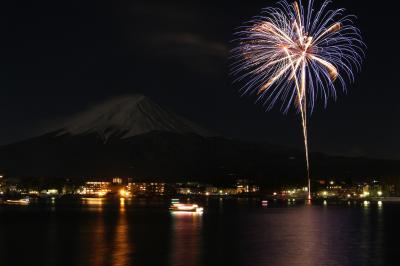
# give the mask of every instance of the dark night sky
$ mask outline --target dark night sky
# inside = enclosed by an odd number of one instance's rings
[[[276,1],[231,2],[185,4],[149,1],[123,1],[47,1],[24,2],[12,1],[1,7],[0,106],[0,143],[7,143],[40,133],[47,126],[84,109],[89,105],[118,95],[138,92],[143,93],[155,101],[200,124],[224,135],[243,139],[260,140],[291,146],[302,147],[302,138],[299,119],[294,111],[286,115],[279,113],[279,108],[266,114],[260,106],[252,104],[255,99],[251,97],[239,98],[238,86],[232,86],[228,73],[228,56],[233,32],[241,23],[258,14],[262,8]],[[347,95],[341,93],[336,102],[331,101],[327,110],[318,109],[310,119],[311,150],[347,155],[364,155],[373,157],[400,158],[399,90],[398,85],[398,69],[399,53],[390,54],[389,50],[398,47],[398,13],[394,7],[372,1],[353,1],[337,0],[334,5],[343,6],[358,16],[357,25],[361,28],[368,50],[362,73],[358,75],[357,82],[349,87]]]

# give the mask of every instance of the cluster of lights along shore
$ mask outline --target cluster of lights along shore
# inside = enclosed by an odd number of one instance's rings
[[[152,182],[134,182],[133,178],[119,178],[91,180],[75,187],[70,187],[67,182],[62,189],[50,188],[39,190],[25,186],[19,187],[18,183],[7,182],[6,178],[0,177],[0,194],[3,198],[7,198],[7,195],[14,195],[18,194],[32,198],[41,197],[55,199],[63,195],[74,195],[83,198],[96,198],[100,199],[115,196],[126,199],[138,197],[151,197],[155,196],[172,197],[181,195],[187,197],[193,196],[216,197],[254,196],[263,198],[269,198],[279,200],[300,200],[306,198],[308,194],[308,187],[288,187],[273,191],[260,189],[259,185],[247,179],[237,179],[235,185],[229,186],[217,186],[195,182],[174,183]],[[377,181],[354,183],[348,184],[342,181],[327,180],[321,179],[315,184],[313,196],[316,199],[328,199],[359,200],[380,199],[400,196],[399,185],[391,179],[381,181]],[[30,202],[25,200],[20,202],[24,204]]]

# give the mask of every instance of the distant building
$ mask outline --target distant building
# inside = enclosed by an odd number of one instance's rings
[[[133,183],[128,183],[128,184],[127,188],[129,193],[131,193],[131,195],[145,195],[147,190],[147,186],[146,183],[145,183],[131,182]]]
[[[206,188],[205,186],[200,184],[201,183],[193,182],[189,182],[185,183],[178,183],[175,185],[177,194],[186,195],[202,195],[204,192]]]
[[[273,193],[273,196],[281,198],[304,198],[307,196],[308,188],[306,187],[297,187],[293,188],[293,187],[291,188],[286,188],[278,193],[276,192]]]
[[[208,185],[205,189],[205,194],[208,195],[218,195],[219,191],[217,187],[209,186]]]
[[[399,197],[400,195],[400,178],[398,177],[387,177],[389,178],[385,178],[381,181],[383,182],[382,187],[383,190],[386,195],[392,197],[396,196]]]
[[[39,195],[44,197],[51,196],[55,196],[59,195],[59,193],[58,189],[43,189],[45,190],[41,190],[39,194],[35,193],[38,191],[31,190],[33,191],[28,191],[28,194],[33,195]]]
[[[105,195],[111,192],[111,184],[110,182],[100,181],[89,181],[85,183],[85,185],[81,188],[80,193],[80,194],[87,195],[106,196]]]
[[[181,187],[177,188],[177,193],[182,195],[186,195],[195,194],[193,189],[188,187]]]
[[[138,195],[165,195],[166,193],[166,184],[164,183],[158,183],[154,182],[150,183],[138,182],[129,182],[127,188],[128,192],[133,196]]]
[[[250,193],[258,193],[260,188],[251,181],[246,179],[239,179],[238,181],[237,179],[236,186],[237,194]]]
[[[121,185],[123,183],[123,179],[119,177],[115,177],[112,179],[112,183],[114,184]]]
[[[226,188],[219,188],[218,191],[218,195],[222,195],[220,196],[227,195],[237,195],[238,193],[237,188],[233,187],[232,188],[228,187],[224,187]]]
[[[5,192],[5,183],[3,175],[0,175],[0,195],[4,194]]]

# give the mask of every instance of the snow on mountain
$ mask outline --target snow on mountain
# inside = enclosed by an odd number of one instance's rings
[[[95,106],[75,116],[66,122],[59,134],[60,135],[80,135],[84,134],[97,133],[105,140],[109,139],[112,136],[118,136],[121,138],[126,138],[147,133],[154,131],[164,131],[182,134],[191,133],[206,137],[213,135],[206,130],[179,116],[170,111],[163,108],[146,97],[142,95],[131,95],[112,99],[104,103]]]

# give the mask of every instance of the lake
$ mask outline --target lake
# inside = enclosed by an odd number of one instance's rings
[[[384,204],[380,206],[375,203],[365,204],[352,202],[340,204],[316,204],[309,207],[303,203],[281,204],[269,203],[268,207],[262,207],[259,199],[215,199],[204,202],[205,210],[203,214],[173,214],[168,212],[168,202],[154,202],[142,199],[105,201],[90,199],[82,202],[68,203],[56,201],[45,203],[33,203],[27,206],[0,205],[0,265],[173,265],[181,266],[202,265],[340,265],[400,265],[400,248],[398,240],[400,233],[400,204]]]

